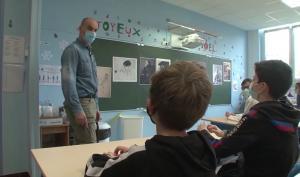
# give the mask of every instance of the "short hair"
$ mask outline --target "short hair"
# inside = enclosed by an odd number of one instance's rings
[[[198,120],[203,116],[208,106],[211,97],[212,91],[212,86],[210,82],[205,68],[200,65],[196,63],[185,61],[181,61],[175,63],[164,69],[156,73],[152,76],[151,81],[150,96],[151,102],[154,108],[154,112],[158,114],[158,118],[162,125],[168,128],[175,130],[185,130],[189,128]]]
[[[292,71],[291,67],[287,64],[280,60],[266,60],[259,62],[255,63],[255,72],[258,78],[258,82],[264,82],[268,85],[269,89],[269,95],[275,99],[278,99],[286,94],[286,93],[291,86],[292,84]]]
[[[98,28],[99,26],[99,21],[98,21],[95,19],[91,17],[86,17],[82,19],[79,27],[77,28],[79,29],[84,25],[87,20],[95,20],[98,24]]]
[[[241,85],[243,85],[247,83],[248,82],[252,82],[252,79],[248,78],[246,78],[242,81]]]

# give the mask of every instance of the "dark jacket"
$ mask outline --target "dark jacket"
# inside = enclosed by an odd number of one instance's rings
[[[156,135],[151,139],[146,141],[144,149],[130,154],[126,157],[118,157],[124,159],[103,170],[101,177],[173,177],[215,177],[216,160],[214,152],[207,140],[198,132],[194,131],[189,133],[189,135],[185,137],[172,137]]]
[[[296,109],[291,104],[286,101],[268,101],[266,102],[259,103],[251,108],[249,112],[245,115],[243,117],[236,127],[230,132],[221,141],[212,143],[216,152],[217,158],[222,158],[241,151],[243,152],[245,161],[244,168],[244,177],[286,177],[297,160],[299,151],[298,148],[298,135],[297,130],[300,117],[300,112]]]

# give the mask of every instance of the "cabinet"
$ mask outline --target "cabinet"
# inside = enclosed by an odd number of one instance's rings
[[[41,136],[40,135],[41,141],[41,147],[45,148],[46,147],[65,146],[69,145],[69,124],[65,123],[61,125],[54,125],[40,126],[40,130]]]

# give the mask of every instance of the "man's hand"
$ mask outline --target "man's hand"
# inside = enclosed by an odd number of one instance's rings
[[[84,127],[86,127],[87,129],[88,125],[88,124],[86,116],[84,112],[77,112],[79,113],[75,113],[75,122],[81,126]]]
[[[119,146],[115,148],[114,153],[115,156],[119,156],[124,153],[128,152],[129,148],[124,146]]]
[[[210,133],[214,133],[215,134],[219,137],[224,137],[225,135],[225,133],[220,129],[216,126],[214,125],[209,125],[208,124],[207,129]]]
[[[101,117],[100,111],[96,111],[96,122],[98,122],[102,120]]]

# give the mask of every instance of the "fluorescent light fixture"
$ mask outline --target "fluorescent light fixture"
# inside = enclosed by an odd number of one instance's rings
[[[291,8],[300,7],[300,0],[281,0],[283,3]]]
[[[181,27],[192,31],[197,31],[193,28],[182,25],[172,22],[168,21],[168,23],[173,25]]]

